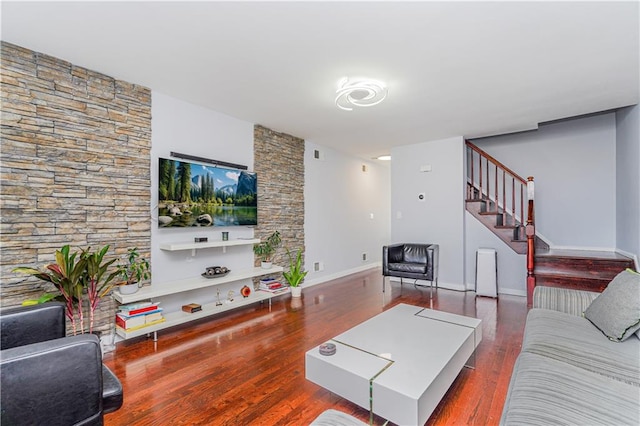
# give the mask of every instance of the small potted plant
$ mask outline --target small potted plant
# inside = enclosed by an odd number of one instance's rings
[[[263,241],[259,243],[254,245],[253,250],[256,256],[260,257],[261,263],[262,268],[267,269],[271,268],[273,255],[274,255],[281,243],[281,234],[277,230],[268,237]]]
[[[282,273],[285,279],[291,288],[292,297],[301,297],[301,289],[300,284],[304,279],[308,272],[303,270],[302,250],[299,250],[294,258],[288,248],[287,250],[287,254],[289,261],[289,270]]]
[[[150,264],[148,260],[140,256],[137,247],[128,249],[128,263],[118,265],[119,276],[122,281],[119,286],[119,290],[121,294],[132,294],[138,291],[140,283],[151,278]]]

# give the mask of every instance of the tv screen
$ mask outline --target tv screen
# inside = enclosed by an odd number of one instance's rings
[[[257,226],[257,174],[243,170],[226,168],[170,159],[159,158],[158,215],[158,226],[164,228],[172,227],[249,226]]]

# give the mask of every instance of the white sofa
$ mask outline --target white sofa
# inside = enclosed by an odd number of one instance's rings
[[[533,307],[528,314],[521,353],[515,364],[500,423],[502,425],[640,425],[640,340],[634,326],[627,329],[631,334],[623,341],[612,341],[583,314],[601,293],[546,287],[535,287]],[[640,280],[637,293],[633,292],[629,297],[640,299]],[[640,300],[631,300],[629,304],[640,306]]]

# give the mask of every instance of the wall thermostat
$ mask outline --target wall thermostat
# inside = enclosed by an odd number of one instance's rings
[[[420,201],[424,201],[426,196],[425,197],[425,193],[420,193],[418,194],[418,198]]]

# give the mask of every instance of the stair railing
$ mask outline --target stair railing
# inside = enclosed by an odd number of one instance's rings
[[[501,210],[511,216],[514,222],[510,225],[522,227],[523,232],[526,221],[525,210],[525,189],[527,185],[527,181],[487,153],[470,142],[466,140],[467,166],[467,180],[469,191],[466,199],[484,199],[488,201],[487,211],[493,211],[497,213]],[[524,240],[524,235],[520,234]]]
[[[516,226],[517,240],[527,239],[527,296],[528,306],[531,306],[535,279],[534,271],[535,263],[535,233],[534,210],[534,177],[528,177],[527,181],[487,153],[470,142],[466,140],[467,170],[467,199],[472,200],[481,199],[487,201],[487,211],[492,211],[496,213],[505,213],[511,216],[513,222],[509,225]],[[525,198],[527,202],[527,210],[525,216]],[[502,225],[508,225],[504,221]]]

